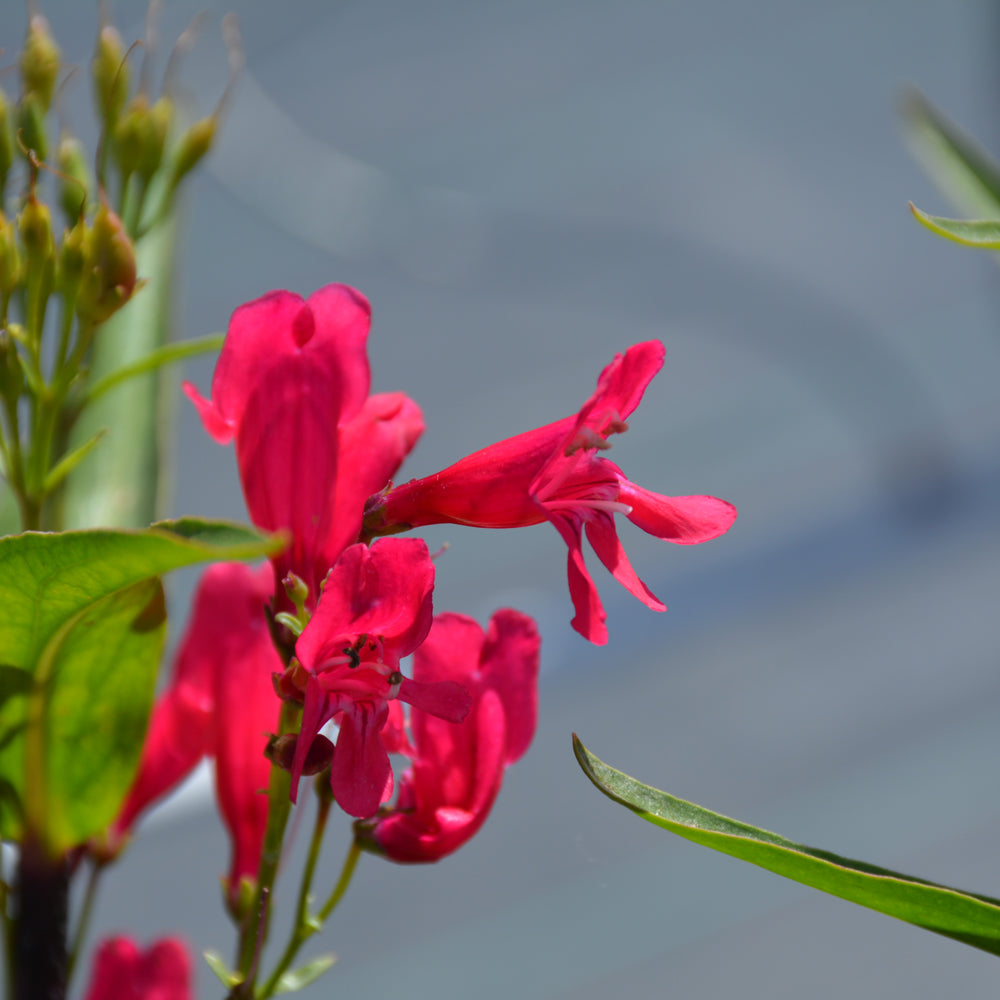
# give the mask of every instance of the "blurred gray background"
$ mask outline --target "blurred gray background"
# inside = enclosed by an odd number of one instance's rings
[[[627,995],[771,998],[988,995],[997,979],[996,959],[675,839],[600,797],[579,771],[569,747],[573,730],[605,761],[674,793],[821,848],[1000,896],[1000,630],[996,608],[1000,582],[1000,274],[989,257],[937,240],[911,220],[906,202],[950,214],[904,148],[894,104],[909,81],[997,152],[1000,18],[987,0],[850,2],[607,0],[300,0],[174,1],[165,5],[162,34],[168,43],[201,8],[212,12],[184,73],[197,107],[209,111],[226,81],[218,19],[232,5],[242,24],[248,66],[213,157],[191,186],[180,280],[179,335],[223,330],[233,307],[278,286],[306,294],[333,279],[357,285],[372,299],[374,389],[406,391],[423,406],[428,431],[401,475],[425,475],[490,442],[576,411],[615,352],[651,336],[667,344],[667,364],[610,456],[638,483],[666,494],[713,493],[735,502],[741,516],[723,540],[684,550],[621,528],[633,564],[670,609],[660,616],[638,605],[591,560],[608,612],[611,644],[594,649],[570,630],[564,545],[549,525],[503,534],[450,527],[427,532],[429,544],[452,543],[438,565],[437,607],[485,617],[507,603],[536,615],[544,635],[540,725],[531,753],[509,772],[491,820],[473,843],[435,867],[405,868],[364,857],[344,905],[306,954],[335,950],[340,962],[307,996],[557,999]],[[203,777],[151,820],[102,890],[95,930],[126,930],[146,940],[171,930],[228,955],[232,940],[215,885],[228,853]],[[232,454],[209,440],[183,404],[171,513],[244,517]],[[69,61],[89,63],[96,13],[88,2],[45,0],[43,7]],[[345,849],[347,823],[334,823],[317,891],[331,887]],[[25,12],[10,1],[0,11],[2,47],[17,51]],[[126,40],[141,36],[145,4],[116,3],[114,17]],[[85,72],[64,96],[66,117],[90,120]],[[192,579],[175,582],[172,609],[179,625]],[[207,358],[186,373],[207,392],[213,363]],[[222,992],[199,963],[201,996]],[[285,916],[295,887],[281,887]]]

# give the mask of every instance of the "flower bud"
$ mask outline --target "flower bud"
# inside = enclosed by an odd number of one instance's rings
[[[90,181],[89,172],[82,143],[75,137],[65,134],[61,137],[58,149],[58,168],[64,176],[59,177],[59,199],[62,210],[71,225],[77,221],[85,208]]]
[[[0,394],[9,401],[16,401],[24,391],[25,380],[20,358],[15,341],[7,329],[0,329]]]
[[[175,187],[200,161],[210,149],[214,140],[217,124],[214,115],[202,119],[191,125],[180,139],[175,153],[170,186]]]
[[[85,272],[77,303],[77,311],[81,318],[96,324],[102,323],[128,301],[136,288],[136,265],[133,245],[118,216],[103,203],[95,215],[92,227],[87,234]]]
[[[141,138],[140,154],[137,169],[141,176],[148,180],[157,170],[161,164],[168,134],[174,111],[173,101],[166,96],[162,96],[149,108],[144,125],[144,132]]]
[[[37,199],[32,191],[25,202],[21,212],[17,218],[17,226],[21,241],[26,253],[28,268],[34,268],[54,257],[54,245],[52,233],[50,211],[47,205]]]
[[[14,134],[9,101],[5,93],[0,89],[0,200],[1,202],[7,175],[14,161]]]
[[[20,142],[24,148],[35,152],[37,159],[44,161],[47,157],[48,143],[45,108],[39,95],[35,90],[24,94],[18,104],[17,124]]]
[[[57,281],[62,294],[71,298],[76,295],[87,263],[87,240],[88,230],[84,217],[80,214],[75,225],[64,232],[59,255]]]
[[[60,68],[60,50],[50,33],[48,23],[42,15],[34,15],[30,20],[27,34],[20,62],[23,92],[26,94],[33,93],[38,96],[42,112],[47,112],[51,104]]]
[[[129,68],[125,58],[125,52],[121,37],[112,25],[104,25],[100,31],[91,66],[94,91],[98,112],[98,116],[106,129],[113,127],[127,99],[129,87]]]
[[[127,177],[137,170],[142,157],[148,125],[149,105],[147,96],[140,91],[125,106],[113,129],[113,148],[121,173]]]
[[[21,279],[20,261],[15,228],[13,220],[7,220],[0,211],[0,301],[6,304]]]
[[[333,743],[325,736],[318,734],[313,739],[309,747],[301,773],[308,776],[319,774],[329,768],[332,762],[335,748]],[[279,736],[272,736],[265,749],[265,756],[276,766],[286,771],[291,771],[297,742],[301,734],[287,733]]]

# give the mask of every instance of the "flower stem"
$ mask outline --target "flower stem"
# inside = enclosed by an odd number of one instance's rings
[[[94,861],[90,868],[84,897],[69,952],[67,971],[67,980],[71,979],[75,965],[85,940],[91,915],[96,898],[98,885],[104,866]]]

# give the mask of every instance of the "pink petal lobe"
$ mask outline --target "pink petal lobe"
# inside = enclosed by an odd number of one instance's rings
[[[462,684],[452,681],[442,681],[431,684],[427,684],[404,678],[400,685],[399,699],[421,711],[451,723],[461,723],[469,712],[471,701],[470,694]]]
[[[586,522],[585,529],[587,537],[602,563],[629,592],[648,607],[656,611],[665,611],[666,607],[648,588],[635,573],[619,540],[612,516],[605,514],[599,514]]]
[[[609,639],[605,624],[606,614],[583,558],[581,527],[576,521],[557,513],[551,513],[549,519],[557,529],[569,548],[567,566],[570,595],[576,612],[570,625],[585,638],[597,645],[605,645]]]
[[[368,395],[370,386],[370,374],[366,345],[370,325],[371,307],[366,297],[354,288],[340,284],[332,284],[319,289],[306,301],[315,322],[315,336],[311,347],[314,352],[321,352],[332,357],[341,376],[343,388],[342,413],[344,421],[352,419],[361,409]]]
[[[298,787],[308,752],[314,738],[330,717],[329,698],[315,677],[311,675],[306,684],[302,716],[300,727],[300,734],[296,742],[291,771],[291,802],[297,803]]]
[[[217,410],[213,403],[202,396],[192,383],[184,381],[181,386],[184,392],[194,405],[206,432],[218,443],[224,445],[230,442],[235,434],[236,424],[226,420]]]
[[[354,705],[343,713],[332,766],[331,782],[334,795],[338,803],[348,814],[361,818],[372,817],[387,794],[387,786],[391,794],[391,767],[389,757],[381,740],[380,732],[389,711],[383,702],[378,708],[365,704]]]
[[[737,514],[736,508],[726,501],[710,496],[693,496],[669,497],[657,494],[639,487],[625,479],[622,474],[620,500],[633,508],[627,518],[650,535],[679,544],[696,544],[716,538],[727,531],[735,521]]]

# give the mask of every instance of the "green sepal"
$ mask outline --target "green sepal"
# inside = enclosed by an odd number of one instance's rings
[[[694,842],[748,862],[808,886],[877,911],[1000,956],[1000,900],[947,887],[789,841],[773,833],[739,822],[641,783],[597,759],[574,734],[574,752],[583,771],[600,791],[651,823]]]
[[[243,980],[239,974],[230,970],[225,961],[219,953],[212,950],[207,950],[202,953],[206,963],[227,990],[239,985]]]

